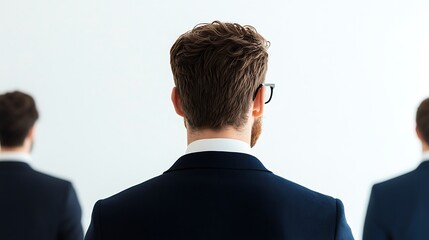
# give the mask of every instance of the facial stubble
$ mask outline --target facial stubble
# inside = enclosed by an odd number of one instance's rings
[[[251,139],[250,146],[253,147],[256,143],[261,133],[262,129],[262,119],[263,118],[260,117],[256,118],[253,124],[251,132]]]

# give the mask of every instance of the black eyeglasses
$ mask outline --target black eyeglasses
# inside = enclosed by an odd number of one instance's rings
[[[274,83],[261,83],[257,88],[253,96],[253,101],[254,101],[258,92],[261,87],[266,86],[264,87],[269,87],[269,93],[266,92],[265,97],[265,101],[264,103],[266,104],[270,102],[272,98],[273,92],[275,85]]]

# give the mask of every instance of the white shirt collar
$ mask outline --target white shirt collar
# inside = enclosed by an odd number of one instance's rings
[[[429,151],[425,151],[427,152],[423,152],[422,159],[424,161],[428,161],[429,159]]]
[[[27,153],[17,152],[0,152],[0,162],[5,161],[15,161],[29,163],[33,160],[32,159],[31,155]]]
[[[234,152],[249,154],[252,155],[250,145],[242,141],[234,139],[220,138],[212,138],[210,139],[205,139],[197,140],[189,144],[186,150],[186,154],[199,152],[210,151]]]

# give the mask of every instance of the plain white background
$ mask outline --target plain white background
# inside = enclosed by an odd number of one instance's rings
[[[174,112],[169,98],[173,83],[169,63],[169,49],[179,35],[199,23],[219,20],[254,25],[271,43],[267,82],[276,83],[274,98],[266,108],[262,137],[253,152],[275,173],[312,189],[341,199],[345,205],[347,218],[356,238],[360,239],[370,189],[373,184],[415,168],[420,160],[420,146],[414,134],[414,118],[416,107],[429,91],[429,2],[425,0],[296,1],[186,1],[88,0],[60,1],[0,0],[0,92],[18,89],[32,94],[36,99],[41,116],[38,124],[33,166],[37,169],[72,181],[77,190],[83,209],[83,226],[87,228],[94,202],[162,173],[184,152],[186,145],[184,123]]]

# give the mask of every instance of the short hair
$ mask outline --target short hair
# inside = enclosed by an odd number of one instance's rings
[[[416,117],[416,121],[417,129],[420,132],[421,136],[426,143],[429,144],[429,98],[424,99],[417,109]]]
[[[259,85],[264,82],[267,68],[269,43],[251,26],[242,26],[236,23],[226,23],[217,21],[207,24],[201,24],[180,36],[170,50],[170,62],[175,84],[177,88],[184,114],[188,124],[193,129],[220,129],[230,125],[239,130],[247,120],[247,113],[250,107],[253,95]]]
[[[22,146],[27,135],[29,131],[34,125],[39,116],[36,107],[34,99],[31,96],[19,91],[13,91],[15,92],[10,92],[0,95],[0,146],[9,147],[13,147]]]

